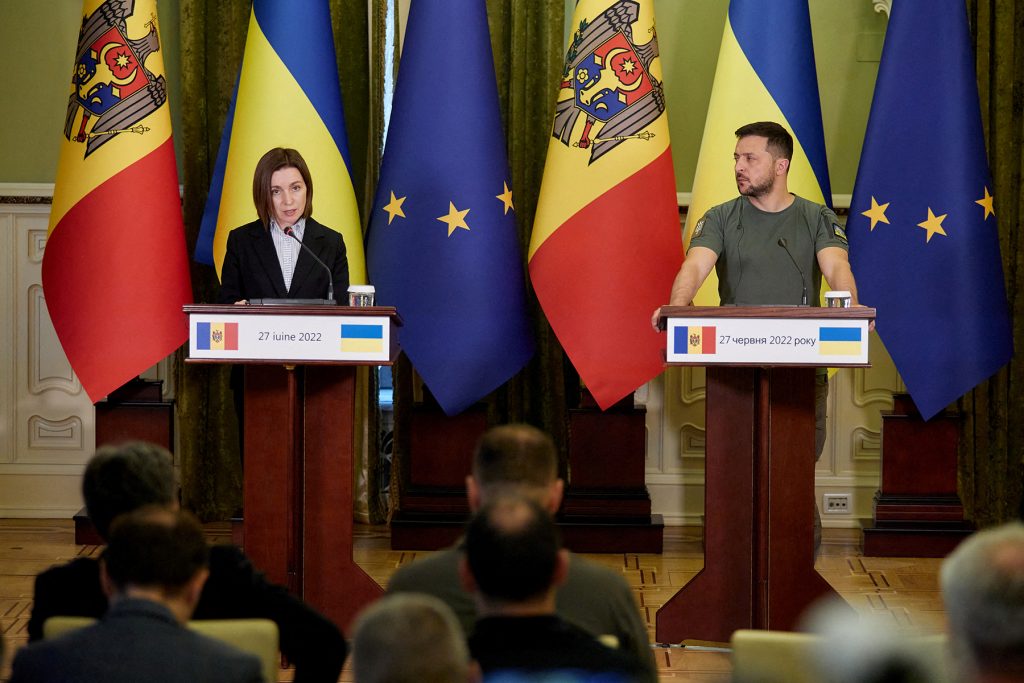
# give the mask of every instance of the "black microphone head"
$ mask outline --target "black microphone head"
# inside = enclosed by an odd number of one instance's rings
[[[779,238],[777,244],[784,249],[788,247],[787,240],[784,238]]]
[[[283,233],[290,237],[295,237],[294,233],[294,229],[293,226],[288,226],[283,228]]]

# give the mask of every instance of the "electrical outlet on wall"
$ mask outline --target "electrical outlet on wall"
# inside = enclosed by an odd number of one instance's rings
[[[826,514],[850,514],[850,493],[827,493],[823,495],[824,503],[823,512]]]

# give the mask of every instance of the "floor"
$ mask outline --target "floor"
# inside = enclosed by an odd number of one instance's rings
[[[825,529],[817,569],[865,620],[894,626],[902,632],[931,633],[943,631],[945,619],[938,590],[937,575],[940,559],[862,557],[859,530]],[[26,627],[30,612],[34,574],[52,564],[64,562],[80,554],[96,553],[96,547],[74,545],[71,520],[0,520],[0,631],[6,644],[8,661],[0,665],[0,681],[6,680],[10,655],[27,640]],[[652,642],[654,637],[654,618],[659,607],[702,568],[699,528],[666,528],[663,555],[637,554],[587,555],[592,559],[622,573],[636,593],[638,605],[649,626]],[[728,652],[716,644],[688,643],[686,647],[656,646],[661,681],[696,683],[724,683],[730,680],[731,668]],[[356,560],[377,580],[383,584],[399,565],[415,560],[421,553],[391,550],[385,527],[357,527]],[[228,542],[230,534],[226,523],[206,526],[212,541]],[[280,681],[291,681],[292,671],[282,669]],[[340,681],[351,681],[351,673],[346,669]]]

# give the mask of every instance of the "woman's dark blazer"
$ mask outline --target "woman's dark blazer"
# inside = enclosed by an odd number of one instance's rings
[[[258,220],[233,230],[229,233],[226,252],[221,271],[221,284],[216,303],[229,304],[242,300],[269,298],[322,299],[327,297],[327,271],[304,250],[300,250],[290,288],[286,290],[283,276],[272,238],[262,223]],[[346,247],[340,234],[321,225],[311,218],[306,218],[302,242],[332,269],[334,297],[339,303],[346,304],[349,279]]]

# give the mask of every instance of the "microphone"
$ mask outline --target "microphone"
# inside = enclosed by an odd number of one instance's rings
[[[307,246],[296,235],[292,226],[283,228],[284,234],[292,238],[299,243],[300,247],[304,250],[319,264],[327,271],[328,279],[328,286],[327,299],[335,303],[333,284],[333,274],[330,268]]]
[[[801,279],[802,289],[801,305],[806,306],[808,303],[807,287],[803,272],[796,260],[788,248],[788,241],[784,238],[779,238],[777,244],[785,250],[791,261],[799,274]]]

